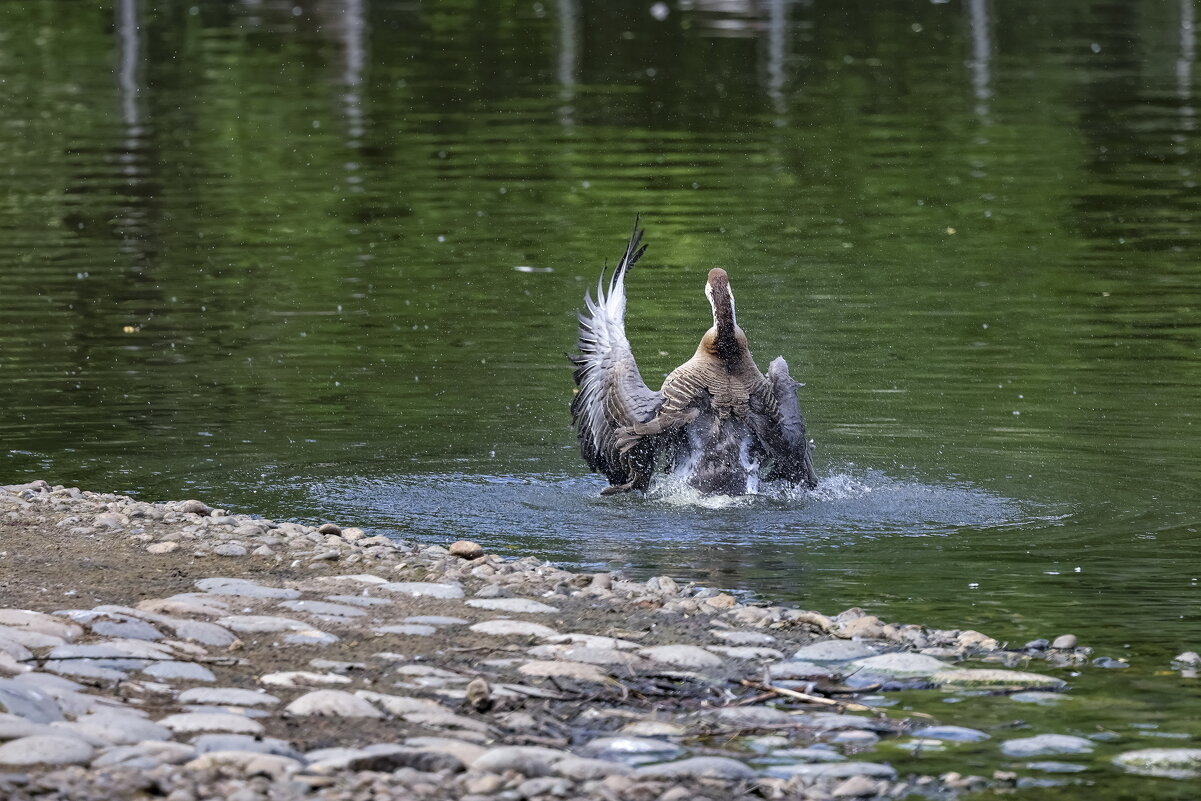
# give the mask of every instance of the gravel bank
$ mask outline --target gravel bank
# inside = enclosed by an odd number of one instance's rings
[[[982,787],[1020,785],[1021,777],[904,774],[872,754],[883,740],[921,747],[989,740],[990,733],[888,711],[889,691],[920,686],[952,692],[1062,693],[1064,680],[1029,668],[1032,656],[1045,669],[1084,663],[1090,652],[1068,640],[1011,651],[981,633],[886,623],[855,608],[832,617],[816,612],[747,604],[714,589],[681,586],[667,575],[636,584],[611,574],[577,574],[532,558],[503,560],[468,542],[434,546],[397,541],[332,524],[314,527],[226,513],[195,500],[156,503],[35,483],[0,488],[0,749],[0,797],[16,799],[168,798],[172,801],[296,799],[561,799],[686,800],[950,797]],[[1087,754],[1089,740],[1065,738],[1022,744],[1030,753]],[[959,667],[966,658],[988,666]]]

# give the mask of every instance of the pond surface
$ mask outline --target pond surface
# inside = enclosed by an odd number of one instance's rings
[[[1015,643],[1066,632],[1133,667],[1072,677],[1084,700],[1045,719],[1064,734],[1115,731],[1122,748],[1201,741],[1198,687],[1168,671],[1172,654],[1201,648],[1201,203],[1194,5],[1185,2],[905,2],[421,3],[374,0],[195,2],[29,0],[0,6],[0,482],[34,478],[156,499],[191,497],[280,519],[334,520],[433,542],[468,536],[495,550],[645,577],[662,573],[832,612],[857,604],[884,618],[982,630]],[[761,364],[782,353],[800,380],[822,485],[811,495],[700,503],[669,492],[604,500],[578,457],[569,423],[574,314],[603,262],[619,258],[635,213],[642,213],[650,250],[629,279],[628,333],[650,384],[690,356],[710,319],[702,283],[712,265],[729,269],[743,326]],[[1101,763],[1048,797],[1097,797],[1097,786],[1174,798],[1181,782],[1118,782]]]

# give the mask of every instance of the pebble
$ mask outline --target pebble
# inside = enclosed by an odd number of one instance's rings
[[[882,763],[851,761],[843,762],[805,763],[769,766],[766,771],[767,775],[778,778],[789,779],[800,777],[807,779],[826,778],[846,779],[855,776],[862,776],[872,778],[892,779],[896,777],[896,770],[889,765]]]
[[[643,737],[615,736],[604,736],[593,739],[581,749],[584,754],[594,757],[622,761],[633,764],[651,761],[657,761],[674,758],[683,754],[684,750],[681,746],[666,740]]]
[[[876,795],[879,789],[879,782],[862,775],[849,777],[831,791],[832,798],[856,798]]]
[[[499,774],[510,770],[525,776],[543,776],[553,774],[555,763],[572,756],[571,752],[538,746],[500,746],[486,751],[469,764],[473,770]]]
[[[831,668],[811,662],[789,660],[770,664],[768,668],[769,676],[774,679],[804,679],[834,676]]]
[[[315,690],[296,699],[285,707],[285,713],[296,716],[321,716],[367,718],[383,718],[384,714],[365,699],[345,691],[337,690]]]
[[[239,557],[246,556],[248,552],[247,548],[242,544],[234,542],[228,542],[218,545],[213,548],[213,553],[219,556],[230,557]]]
[[[173,541],[168,541],[164,542],[159,542],[148,545],[145,550],[149,553],[159,555],[172,553],[180,548],[179,542]]]
[[[1051,643],[1051,648],[1055,649],[1064,650],[1076,648],[1078,643],[1078,639],[1076,635],[1072,634],[1066,634],[1056,637]]]
[[[258,682],[269,686],[286,687],[297,687],[316,686],[332,684],[348,684],[352,682],[348,677],[334,673],[317,673],[309,671],[286,671],[262,675]]]
[[[747,631],[714,629],[709,633],[716,638],[733,645],[744,646],[769,645],[778,641],[775,637],[764,633]]]
[[[276,738],[251,736],[243,734],[230,734],[212,733],[202,734],[194,738],[191,743],[197,753],[206,753],[224,751],[239,751],[281,755],[299,759],[300,755],[288,742]]]
[[[43,734],[28,736],[13,740],[0,746],[0,765],[21,766],[42,764],[57,765],[85,764],[91,761],[95,751],[92,746],[80,739],[70,736]]]
[[[613,775],[627,775],[633,772],[633,768],[623,763],[609,760],[579,757],[567,757],[556,762],[553,766],[554,772],[561,776],[579,781],[601,779]]]
[[[303,763],[298,760],[283,756],[242,751],[214,751],[202,755],[184,765],[187,770],[199,771],[222,767],[232,768],[247,777],[262,775],[275,779],[279,779],[298,771],[303,767]]]
[[[1043,734],[1035,736],[1008,740],[1001,744],[1001,752],[1007,756],[1018,758],[1062,754],[1078,754],[1091,753],[1096,746],[1092,741],[1078,736],[1055,734]]]
[[[484,548],[477,543],[467,540],[460,540],[451,544],[448,550],[451,555],[467,560],[474,560],[484,555]]]
[[[1054,705],[1071,698],[1061,693],[1041,691],[1025,691],[1014,693],[1008,696],[1011,701],[1022,703],[1032,703],[1042,705]]]
[[[161,661],[150,664],[141,671],[146,675],[161,679],[183,679],[197,681],[211,682],[217,680],[213,673],[202,665],[191,662],[173,661]]]
[[[896,652],[856,659],[849,664],[849,669],[858,673],[879,676],[903,678],[929,677],[942,672],[950,673],[954,670],[947,663],[927,655],[908,652]]]
[[[245,633],[265,633],[306,630],[311,628],[308,623],[291,618],[261,615],[234,615],[218,618],[217,624],[233,631]]]

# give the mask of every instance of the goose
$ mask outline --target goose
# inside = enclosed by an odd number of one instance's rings
[[[734,297],[726,270],[710,269],[704,289],[712,310],[713,324],[703,335],[693,357],[667,375],[659,392],[652,391],[642,379],[625,332],[626,276],[646,250],[637,218],[627,247],[605,287],[605,268],[601,272],[595,299],[586,291],[584,312],[579,313],[578,354],[570,355],[577,389],[570,407],[584,462],[610,482],[601,495],[647,490],[658,464],[706,496],[756,494],[762,482],[781,481],[811,489],[817,485],[812,452],[794,381],[782,356],[772,361],[765,375],[759,370],[749,350],[747,337],[736,321]]]

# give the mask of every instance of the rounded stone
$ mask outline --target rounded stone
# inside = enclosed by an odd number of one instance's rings
[[[1155,776],[1182,779],[1201,777],[1201,748],[1150,748],[1124,752],[1113,759],[1114,764],[1136,775]]]
[[[540,776],[552,774],[555,763],[573,756],[569,752],[540,746],[501,746],[487,750],[470,764],[472,770],[491,773],[502,773],[511,770],[526,776]]]
[[[69,736],[43,734],[19,738],[0,746],[0,765],[60,765],[83,764],[90,762],[94,753],[93,747],[79,738]]]
[[[791,660],[807,662],[844,662],[873,656],[879,654],[879,649],[865,643],[848,640],[826,640],[809,644],[800,648],[791,656]]]
[[[850,668],[869,674],[901,678],[915,678],[931,676],[939,672],[952,670],[947,663],[928,655],[906,652],[895,652],[858,659],[850,663]]]
[[[341,690],[315,690],[296,699],[285,708],[285,713],[296,716],[314,716],[372,718],[379,719],[385,717],[381,711],[365,699]]]
[[[235,542],[227,542],[217,546],[212,550],[216,555],[228,557],[238,557],[245,556],[248,552],[245,546]]]
[[[966,727],[951,725],[941,725],[937,726],[930,726],[917,729],[912,732],[914,737],[955,742],[977,742],[989,739],[990,735],[980,730]]]
[[[755,771],[743,762],[731,758],[715,756],[699,756],[672,762],[661,763],[642,767],[636,770],[634,775],[639,778],[714,778],[728,781],[747,780],[756,776]]]
[[[199,500],[190,499],[180,502],[176,508],[178,512],[195,514],[203,516],[208,516],[213,512],[213,508]]]
[[[467,560],[473,560],[484,555],[484,548],[477,543],[467,540],[460,540],[451,544],[449,548],[450,554]]]
[[[1073,634],[1065,634],[1057,637],[1051,642],[1051,647],[1055,649],[1072,649],[1076,647],[1078,642],[1077,636]]]
[[[687,669],[699,669],[720,667],[723,661],[717,656],[701,647],[683,644],[674,644],[646,648],[639,650],[639,655],[650,660]]]
[[[231,713],[190,712],[170,715],[161,719],[158,723],[177,733],[208,732],[218,732],[252,734],[259,734],[264,730],[261,724],[242,715]]]
[[[951,669],[933,674],[930,681],[941,687],[950,687],[1004,689],[1018,690],[1025,689],[1060,689],[1066,686],[1066,682],[1054,677],[1034,673],[993,669]]]
[[[178,697],[179,703],[221,705],[250,707],[259,706],[273,706],[278,704],[280,699],[272,694],[231,687],[220,687],[218,688],[194,688],[183,691]]]
[[[1091,753],[1095,747],[1092,741],[1078,736],[1054,734],[1044,734],[1031,737],[1014,739],[1002,743],[1001,750],[1008,757],[1029,757],[1059,754],[1080,754]]]
[[[178,542],[174,541],[167,541],[150,544],[145,548],[148,553],[157,555],[168,554],[178,550],[180,546]]]

